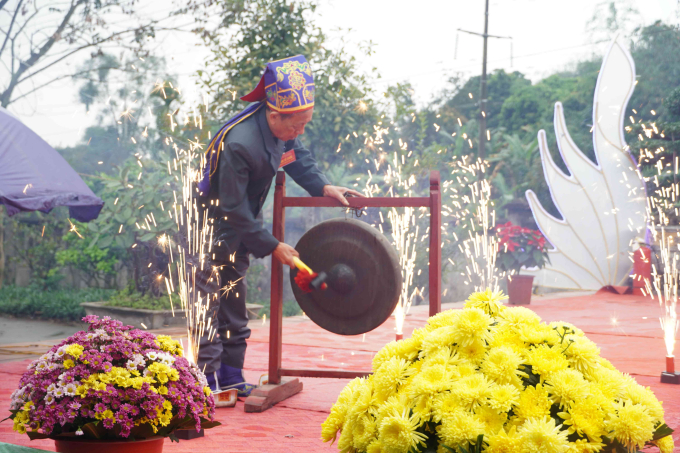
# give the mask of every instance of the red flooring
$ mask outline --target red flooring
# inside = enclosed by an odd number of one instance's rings
[[[680,386],[659,383],[659,376],[665,365],[665,351],[658,319],[661,310],[657,303],[645,298],[604,293],[565,298],[534,297],[531,308],[546,321],[563,320],[579,326],[601,349],[601,355],[609,360],[622,371],[633,375],[641,385],[650,386],[664,403],[667,424],[675,429],[680,428]],[[299,394],[261,414],[245,414],[242,401],[234,408],[217,409],[217,418],[223,425],[207,431],[204,438],[173,443],[166,439],[165,451],[170,453],[199,451],[248,452],[286,452],[337,451],[320,440],[320,425],[347,380],[303,378],[304,390]],[[385,344],[394,339],[394,322],[391,318],[381,327],[363,336],[340,337],[323,330],[306,319],[288,317],[284,323],[283,366],[298,368],[336,368],[358,370],[369,369],[372,356]],[[268,326],[255,321],[246,359],[246,377],[254,382],[267,368]],[[8,407],[10,396],[29,360],[0,363],[0,407]],[[0,441],[54,451],[54,443],[48,440],[32,441],[11,431],[11,423],[0,423]],[[405,337],[416,327],[422,326],[427,318],[427,307],[413,307],[405,323]],[[674,434],[676,445],[680,445],[680,430]]]

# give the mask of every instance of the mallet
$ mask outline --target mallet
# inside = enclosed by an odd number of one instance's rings
[[[295,266],[298,268],[298,272],[294,279],[296,283],[302,291],[307,292],[307,293],[319,289],[324,290],[328,287],[325,282],[327,278],[327,274],[325,272],[317,273],[314,272],[298,258],[294,257]]]

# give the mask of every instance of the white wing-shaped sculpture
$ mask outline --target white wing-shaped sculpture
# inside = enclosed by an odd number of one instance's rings
[[[523,273],[536,276],[536,283],[542,286],[569,289],[596,290],[608,285],[621,285],[630,273],[632,262],[629,255],[634,237],[644,234],[646,226],[645,213],[646,189],[625,142],[623,127],[626,106],[635,86],[635,72],[633,60],[622,44],[616,38],[610,46],[602,64],[595,89],[593,111],[593,141],[597,165],[584,155],[573,142],[567,130],[562,106],[559,102],[555,104],[554,125],[559,151],[571,175],[567,175],[558,168],[550,155],[544,129],[538,132],[539,147],[545,176],[553,200],[563,219],[558,219],[549,214],[541,205],[533,191],[527,191],[526,195],[534,217],[540,229],[554,248],[549,253],[551,262],[544,269],[523,271]]]

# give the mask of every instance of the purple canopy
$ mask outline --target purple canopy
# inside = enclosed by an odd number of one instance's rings
[[[64,159],[60,154],[30,129],[7,111],[0,107],[0,203],[5,205],[9,216],[25,211],[35,211],[48,212],[57,206],[69,206],[70,217],[80,221],[86,222],[97,218],[104,204],[102,200],[96,196]]]

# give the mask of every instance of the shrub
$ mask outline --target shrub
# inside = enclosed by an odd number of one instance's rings
[[[84,309],[80,306],[80,302],[88,302],[108,300],[114,290],[91,288],[78,290],[68,289],[62,289],[50,291],[46,291],[37,286],[22,287],[6,286],[0,290],[0,313],[7,314],[18,317],[25,317],[69,321],[78,321],[86,314]]]

